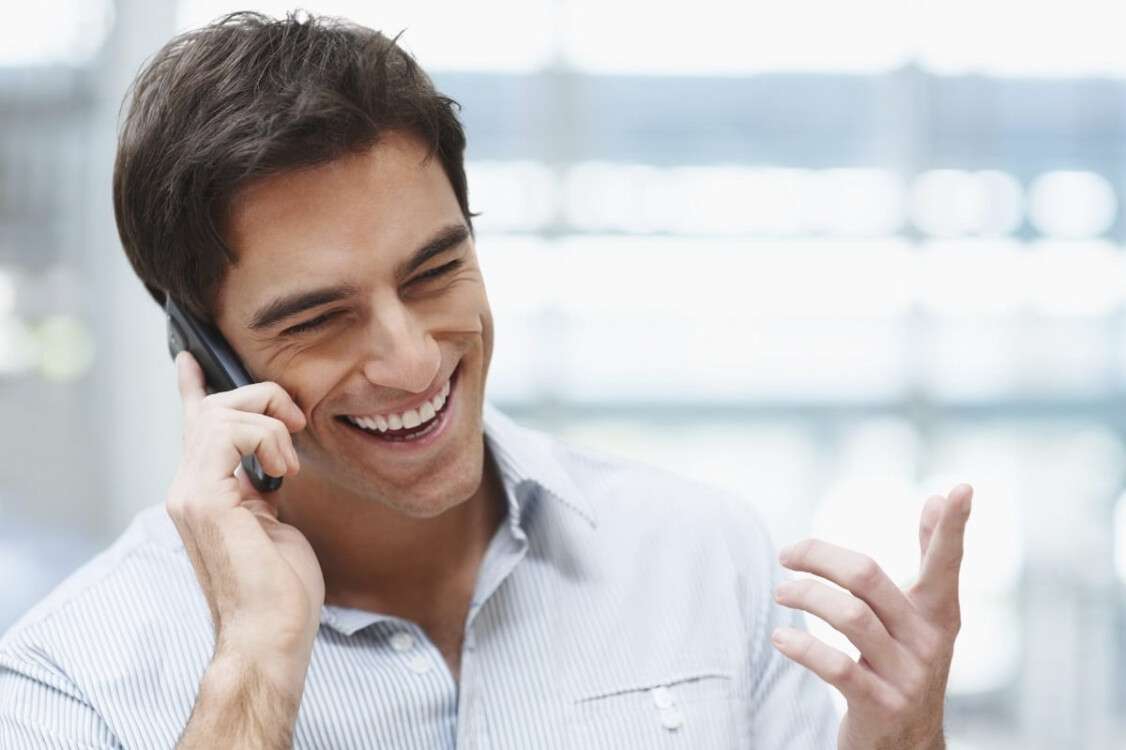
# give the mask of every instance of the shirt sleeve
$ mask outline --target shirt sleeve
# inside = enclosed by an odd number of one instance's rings
[[[12,651],[2,650],[0,654],[0,748],[17,748],[24,750],[119,750],[121,746],[101,717],[84,699],[78,689],[63,675]]]
[[[774,601],[773,589],[786,575],[777,560],[776,551],[764,524],[748,506],[754,530],[745,543],[754,545],[752,555],[753,594],[748,600],[751,615],[749,628],[752,684],[749,707],[751,735],[748,747],[782,750],[832,750],[836,748],[840,717],[831,697],[831,688],[812,672],[785,657],[773,645],[770,638],[775,627],[785,626],[806,630],[802,612],[781,606]]]

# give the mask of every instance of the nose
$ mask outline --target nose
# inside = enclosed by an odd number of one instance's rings
[[[371,348],[367,354],[362,369],[365,377],[374,385],[417,393],[424,392],[436,379],[441,367],[441,352],[437,342],[422,323],[401,304],[394,304],[379,308],[377,314],[372,315],[371,332],[367,339]]]

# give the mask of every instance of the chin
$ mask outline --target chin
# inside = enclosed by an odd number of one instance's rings
[[[422,479],[409,484],[390,481],[388,477],[374,474],[369,471],[357,471],[354,465],[340,465],[328,475],[335,476],[334,483],[350,494],[384,506],[411,517],[422,519],[437,517],[472,498],[483,482],[484,436],[478,432],[474,446],[459,446],[450,460]]]
[[[482,474],[479,468],[475,473],[469,472],[457,472],[457,481],[447,481],[440,485],[435,485],[429,492],[419,493],[408,490],[398,491],[392,490],[385,496],[374,495],[373,500],[408,516],[420,519],[434,518],[471,499],[480,487],[482,480]]]

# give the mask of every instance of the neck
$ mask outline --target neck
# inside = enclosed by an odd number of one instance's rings
[[[471,597],[478,567],[492,538],[507,511],[502,482],[487,444],[484,453],[482,481],[472,496],[439,515],[431,518],[416,518],[365,497],[359,497],[308,479],[301,484],[301,475],[287,479],[278,496],[279,519],[299,529],[312,544],[325,579],[326,603],[388,614],[413,616],[445,599]]]

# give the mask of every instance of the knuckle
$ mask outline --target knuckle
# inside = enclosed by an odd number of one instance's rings
[[[271,399],[271,400],[276,399],[278,404],[285,404],[291,400],[289,394],[281,385],[274,381],[268,381]]]
[[[289,453],[292,449],[292,444],[288,432],[282,431],[280,432],[275,432],[274,437],[277,448],[284,455]]]
[[[878,564],[870,557],[866,555],[861,555],[852,574],[852,582],[858,587],[865,590],[871,589],[879,580],[882,572]]]
[[[849,629],[855,631],[863,630],[870,622],[871,612],[867,604],[860,600],[853,598],[844,608],[841,619],[843,625]]]
[[[284,441],[287,440],[290,434],[287,427],[281,420],[270,417],[270,427],[280,440]]]
[[[842,654],[831,662],[827,668],[827,676],[832,683],[843,686],[848,686],[855,683],[858,675],[856,663]]]
[[[952,640],[957,634],[961,626],[961,617],[956,607],[951,609],[944,610],[936,614],[933,620],[929,624],[930,639],[936,650],[940,650],[945,643]]]

